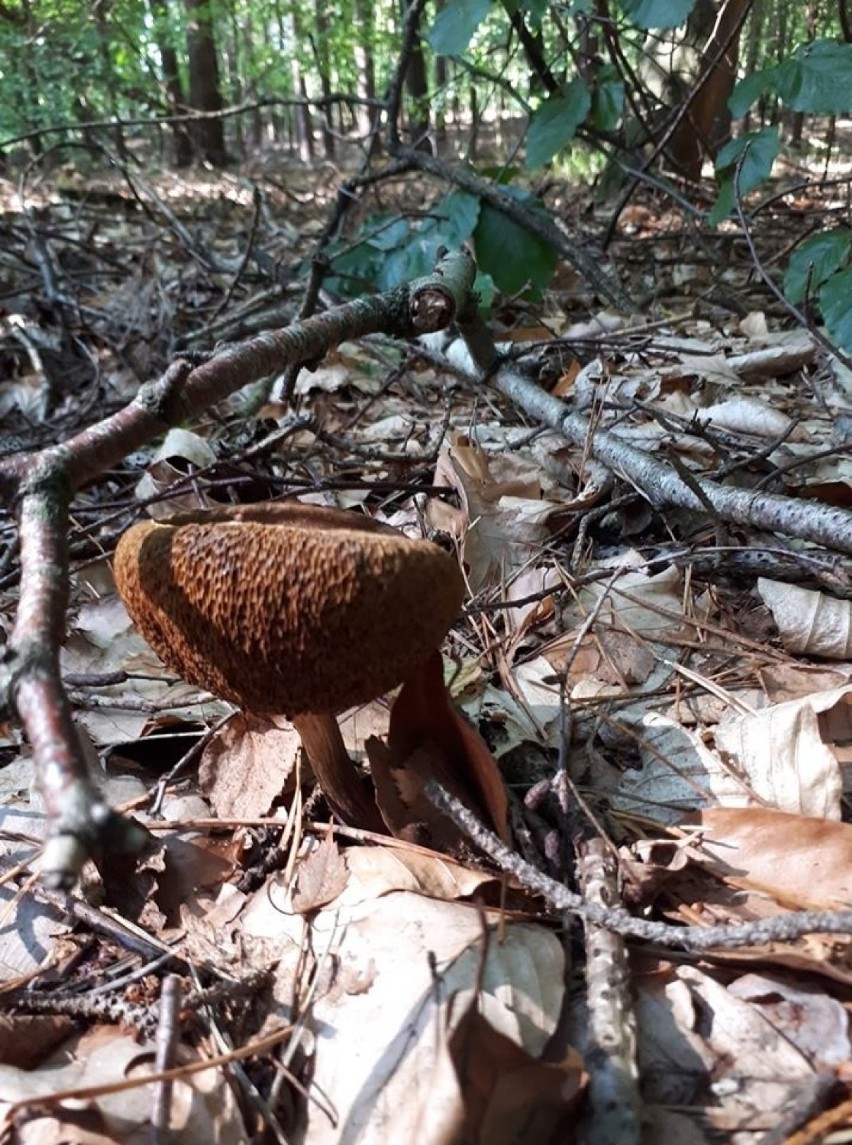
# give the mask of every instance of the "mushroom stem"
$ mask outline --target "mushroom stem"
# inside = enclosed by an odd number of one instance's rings
[[[334,813],[347,825],[385,834],[387,829],[380,815],[375,801],[369,798],[360,781],[354,764],[347,751],[335,716],[328,713],[304,713],[292,719],[317,780]]]

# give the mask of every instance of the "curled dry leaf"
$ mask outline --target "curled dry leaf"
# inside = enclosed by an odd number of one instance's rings
[[[699,420],[716,428],[756,435],[768,438],[780,437],[791,432],[792,419],[767,403],[755,398],[737,397],[725,401],[701,408],[697,411]],[[801,439],[803,430],[793,430],[794,438],[797,433]]]
[[[816,350],[816,343],[808,335],[795,344],[773,346],[730,357],[727,363],[739,376],[750,380],[762,378],[774,378],[795,372],[813,360]]]
[[[406,836],[412,827],[424,827],[435,838],[446,844],[458,840],[458,833],[432,806],[421,792],[425,782],[434,777],[473,809],[505,840],[508,832],[508,809],[506,793],[498,766],[486,744],[450,701],[443,679],[442,661],[439,652],[434,654],[407,679],[394,704],[391,713],[387,748],[375,740],[368,741],[367,748],[376,789],[377,802],[388,825],[394,834]]]
[[[292,896],[293,909],[301,913],[306,914],[316,910],[334,900],[345,888],[349,875],[346,863],[334,839],[329,834],[299,865],[296,872],[295,885]]]
[[[852,602],[835,598],[820,592],[759,577],[757,585],[761,598],[771,613],[785,649],[789,652],[840,660],[852,659]]]
[[[852,740],[852,687],[847,686],[833,691],[817,693],[768,707],[752,714],[732,715],[720,722],[715,731],[716,748],[732,765],[758,800],[780,811],[834,819],[839,818],[843,782],[839,756]]]
[[[174,427],[168,431],[162,444],[152,458],[148,469],[136,486],[135,493],[138,500],[146,502],[149,515],[155,518],[162,518],[182,509],[194,510],[199,508],[199,490],[195,484],[182,495],[173,495],[166,500],[158,499],[159,494],[175,482],[185,477],[188,472],[208,466],[216,461],[216,455],[208,443],[198,435],[179,427]]]
[[[350,880],[348,888],[340,896],[340,902],[368,901],[392,891],[411,891],[432,898],[450,901],[471,896],[487,884],[497,884],[496,878],[489,873],[473,869],[455,861],[442,854],[415,847],[409,848],[379,846],[351,848],[347,852],[346,860]]]

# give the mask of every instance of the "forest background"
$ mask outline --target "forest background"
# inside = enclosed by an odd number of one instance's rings
[[[755,218],[770,210],[780,188],[766,184],[780,153],[787,185],[814,184],[795,161],[807,155],[837,178],[831,160],[848,142],[852,62],[852,30],[846,4],[694,0],[553,4],[453,0],[433,6],[341,0],[328,4],[102,0],[92,5],[61,1],[0,5],[0,155],[6,171],[27,179],[63,164],[88,172],[158,166],[184,172],[193,162],[251,176],[261,159],[266,174],[292,180],[292,162],[338,164],[348,177],[318,247],[327,263],[325,287],[340,296],[394,285],[429,268],[439,246],[473,240],[483,296],[543,290],[567,259],[604,302],[621,307],[654,304],[654,283],[636,291],[597,265],[618,232],[622,212],[637,195],[683,214],[686,225],[712,233],[733,216],[735,198],[763,189],[748,205]],[[832,337],[852,347],[848,186],[841,173],[837,210],[805,223],[783,251],[769,255],[789,302],[823,318]],[[367,189],[409,171],[429,174],[430,204],[416,181],[416,211],[403,202],[376,212],[376,194],[348,225],[343,218]],[[561,192],[560,177],[588,190],[587,214],[607,203],[610,216],[585,227]],[[549,225],[556,220],[578,230],[570,244]],[[715,168],[716,184],[700,181]],[[288,281],[305,270],[294,263]],[[234,220],[246,233],[249,218]]]

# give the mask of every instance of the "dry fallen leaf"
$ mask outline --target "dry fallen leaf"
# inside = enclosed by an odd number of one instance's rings
[[[253,818],[265,815],[287,787],[293,788],[293,777],[301,749],[301,739],[290,723],[283,719],[275,721],[237,712],[219,729],[204,748],[199,767],[199,785],[221,818]]]
[[[482,448],[459,434],[451,446],[442,452],[436,465],[434,485],[448,485],[457,490],[462,506],[460,510],[432,498],[427,506],[426,517],[433,526],[452,533],[462,540],[462,555],[471,589],[475,593],[487,586],[509,579],[543,548],[551,534],[549,522],[561,505],[541,498],[540,470],[509,472],[502,476],[496,475],[491,467],[498,468],[499,459],[486,454]]]
[[[838,1066],[852,1058],[848,1014],[842,1002],[807,982],[795,983],[779,976],[748,973],[728,984],[730,993],[755,1005],[782,1036],[788,1038],[822,1071]]]
[[[470,897],[489,883],[495,884],[497,880],[492,874],[470,868],[441,854],[416,847],[364,846],[348,849],[346,859],[349,875],[349,884],[339,897],[341,902],[369,901],[380,895],[399,890],[413,891],[435,899],[451,900]]]
[[[540,1057],[554,1030],[564,991],[564,954],[559,938],[547,928],[507,921],[500,913],[454,902],[440,902],[416,893],[393,891],[366,898],[353,878],[341,896],[309,920],[295,913],[280,878],[254,895],[241,919],[243,936],[262,936],[280,950],[312,949],[324,955],[312,1007],[316,1040],[313,1080],[318,1092],[334,1106],[336,1125],[315,1103],[308,1103],[305,1141],[313,1145],[338,1145],[342,1140],[369,1141],[371,1145],[447,1145],[442,1133],[456,1115],[444,1119],[444,1110],[458,1105],[459,1086],[455,1070],[446,1069],[446,1040],[471,1003],[493,1028],[523,1048],[534,1060]],[[276,988],[284,1008],[291,1004],[293,985],[289,971]]]
[[[346,862],[332,836],[329,835],[298,865],[292,899],[293,908],[300,913],[307,914],[318,909],[337,898],[346,886],[349,876]]]
[[[757,1008],[735,996],[707,972],[688,965],[678,967],[655,963],[638,979],[637,1012],[639,1027],[639,1052],[643,1077],[643,1098],[653,1103],[687,1107],[697,1100],[702,1104],[703,1119],[727,1140],[736,1131],[763,1132],[777,1128],[778,1111],[807,1092],[815,1072],[806,1057]],[[707,1105],[705,1095],[712,1084],[712,1099]]]
[[[143,1079],[153,1068],[153,1049],[110,1027],[96,1027],[80,1037],[67,1042],[36,1072],[0,1064],[0,1116],[7,1115],[11,1104],[25,1102],[30,1104],[15,1115],[17,1145],[150,1145],[151,1085],[142,1084],[93,1097],[53,1104],[40,1104],[40,1099],[55,1092],[121,1084],[130,1078]],[[245,1140],[245,1130],[233,1091],[217,1069],[209,1069],[173,1083],[170,1129],[182,1145],[238,1145]]]
[[[479,1012],[475,999],[467,1008],[455,1027],[450,1038],[450,1051],[459,1082],[464,1111],[462,1128],[463,1140],[483,1145],[515,1145],[518,1141],[544,1143],[571,1140],[566,1135],[575,1119],[586,1079],[580,1055],[570,1049],[560,1063],[539,1061],[509,1038],[497,1031]]]
[[[708,808],[689,818],[690,824],[697,823],[704,829],[695,849],[711,871],[735,885],[764,892],[786,906],[808,910],[847,910],[852,899],[852,825],[757,807],[744,808]]]
[[[783,811],[833,819],[840,817],[840,801],[843,786],[839,750],[852,740],[852,687],[847,686],[833,691],[812,694],[780,704],[774,704],[752,714],[729,713],[715,729],[716,750],[733,763],[752,792],[767,805]]]

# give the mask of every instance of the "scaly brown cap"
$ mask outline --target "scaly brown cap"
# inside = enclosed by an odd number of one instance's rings
[[[135,525],[121,537],[114,559],[115,580],[132,620],[161,659],[186,680],[255,713],[294,716],[308,712],[337,712],[380,696],[403,681],[438,646],[460,610],[464,583],[455,560],[433,543],[408,539],[396,530],[348,512],[292,503],[271,503],[180,515]]]

